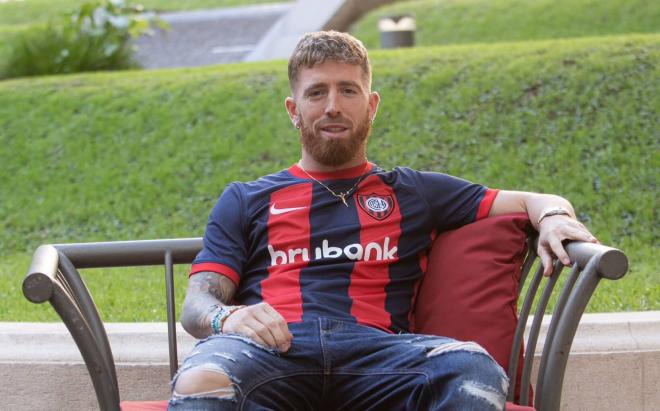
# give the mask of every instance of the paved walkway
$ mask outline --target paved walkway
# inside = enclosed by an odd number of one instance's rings
[[[261,39],[279,19],[291,9],[294,3],[277,3],[224,9],[192,11],[188,12],[164,13],[159,16],[170,24],[170,29],[166,31],[157,31],[154,36],[144,36],[136,42],[138,49],[136,57],[144,68],[187,67],[243,61],[256,47]]]
[[[161,18],[171,25],[168,31],[158,31],[153,37],[145,36],[136,41],[138,47],[137,58],[144,68],[178,67],[189,67],[225,63],[279,59],[287,59],[298,40],[304,33],[322,29],[344,30],[361,15],[374,8],[395,0],[292,0],[286,3],[268,4],[235,8],[161,14]]]

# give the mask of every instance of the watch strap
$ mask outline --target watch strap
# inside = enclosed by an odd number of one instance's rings
[[[571,213],[570,212],[567,208],[560,206],[554,206],[546,208],[542,211],[542,212],[537,222],[537,227],[540,226],[541,221],[546,218],[552,216],[561,215],[565,215],[571,217]]]

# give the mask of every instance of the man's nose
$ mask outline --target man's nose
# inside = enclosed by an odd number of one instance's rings
[[[340,110],[337,98],[337,93],[333,92],[330,92],[326,103],[325,114],[329,117],[333,118],[339,115],[341,111]]]

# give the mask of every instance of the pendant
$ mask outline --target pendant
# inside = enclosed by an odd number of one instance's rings
[[[345,197],[347,193],[341,193],[336,196],[339,197],[345,206],[348,207],[348,205]]]

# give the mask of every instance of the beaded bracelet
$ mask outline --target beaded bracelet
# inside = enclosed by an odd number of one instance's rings
[[[221,309],[219,309],[212,319],[211,324],[211,326],[213,334],[218,334],[220,333],[219,324],[219,317],[225,312]]]
[[[221,306],[217,312],[214,316],[211,322],[211,326],[213,334],[221,334],[223,327],[224,323],[229,316],[234,312],[241,308],[246,307],[243,305],[239,306]]]

